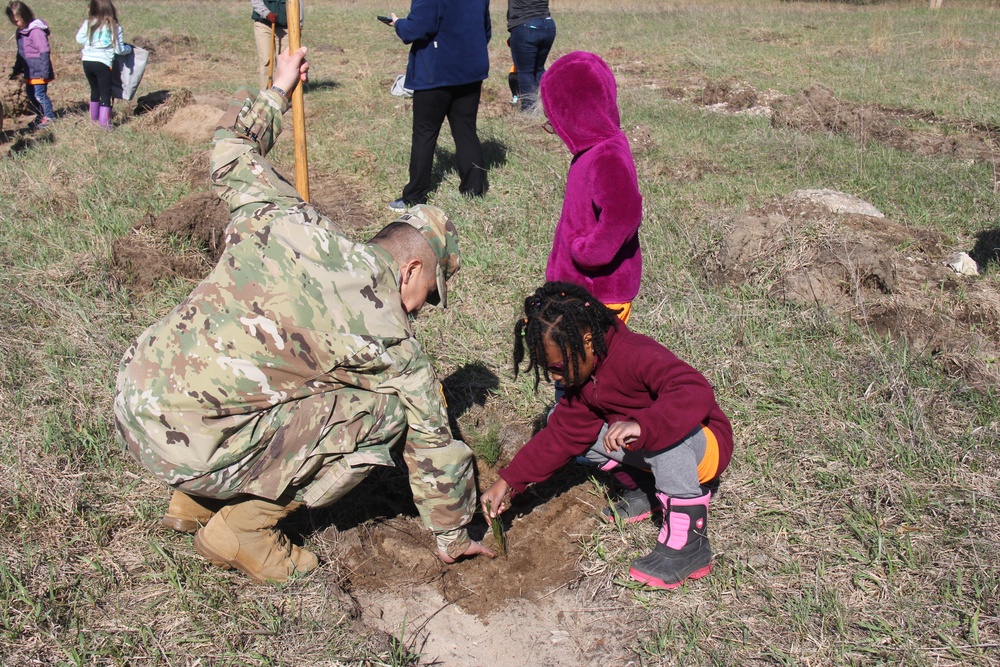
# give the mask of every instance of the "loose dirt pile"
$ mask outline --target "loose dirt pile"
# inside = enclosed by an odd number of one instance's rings
[[[820,85],[814,85],[800,93],[778,99],[773,102],[772,124],[777,127],[786,127],[814,131],[827,131],[850,136],[861,143],[874,140],[898,149],[923,155],[947,155],[957,158],[991,162],[997,158],[996,140],[1000,135],[997,128],[977,127],[962,123],[939,121],[931,112],[917,113],[911,111],[887,109],[875,106],[854,104],[837,99],[832,91]],[[944,128],[910,129],[899,124],[901,120],[918,121],[925,126],[940,122],[942,126],[958,127],[959,131],[944,133]]]
[[[149,293],[159,281],[166,279],[200,280],[208,274],[224,250],[224,234],[230,220],[228,208],[213,191],[193,193],[156,216],[148,215],[133,226],[132,233],[117,240],[112,247],[111,272],[114,280],[139,294]],[[336,177],[326,177],[311,183],[311,199],[314,207],[347,232],[356,232],[369,227],[369,218],[355,190]],[[197,152],[185,159],[178,172],[192,182],[207,181],[208,157],[207,152]],[[390,220],[375,221],[384,224]]]
[[[620,648],[627,616],[609,594],[615,590],[604,577],[583,577],[579,562],[581,540],[593,533],[603,501],[581,468],[570,467],[516,501],[507,515],[508,557],[492,560],[481,557],[448,567],[438,560],[434,539],[417,518],[406,479],[400,470],[376,475],[328,511],[332,525],[310,538],[331,545],[328,559],[340,569],[344,588],[355,598],[363,623],[398,637],[405,635],[428,660],[449,664],[489,664],[501,667],[541,664],[558,667],[585,664],[623,664]],[[472,524],[470,533],[492,549],[497,547],[484,522]],[[479,486],[486,489],[496,478],[496,473],[480,466]]]
[[[943,264],[947,253],[942,237],[930,231],[912,229],[887,219],[852,212],[836,213],[820,200],[799,194],[779,200],[755,213],[725,221],[722,239],[707,261],[709,278],[716,282],[753,285],[766,290],[772,297],[849,316],[878,334],[906,340],[915,350],[938,358],[975,384],[992,384],[1000,375],[997,359],[1000,352],[1000,295],[990,284],[959,276]]]
[[[187,197],[157,216],[150,215],[134,225],[131,234],[116,240],[112,248],[112,274],[118,281],[137,293],[144,294],[152,290],[158,281],[175,278],[197,281],[206,276],[222,252],[224,231],[230,220],[228,209],[213,192],[201,192]]]

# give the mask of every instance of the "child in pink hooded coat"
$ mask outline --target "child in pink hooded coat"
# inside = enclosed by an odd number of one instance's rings
[[[547,281],[571,282],[585,288],[627,322],[630,314],[632,301],[638,293],[642,270],[642,259],[638,236],[642,215],[642,202],[635,165],[627,137],[620,126],[616,81],[610,67],[596,54],[577,50],[556,60],[541,79],[540,95],[548,122],[573,155],[567,178],[563,208],[557,225],[545,275]]]

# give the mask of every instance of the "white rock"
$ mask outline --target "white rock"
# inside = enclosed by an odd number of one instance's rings
[[[978,264],[965,252],[957,252],[948,256],[945,261],[945,264],[961,275],[968,276],[979,276]]]

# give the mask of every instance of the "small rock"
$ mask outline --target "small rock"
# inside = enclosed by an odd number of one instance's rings
[[[965,252],[957,252],[948,256],[945,261],[945,264],[961,275],[968,276],[979,276],[978,264]]]

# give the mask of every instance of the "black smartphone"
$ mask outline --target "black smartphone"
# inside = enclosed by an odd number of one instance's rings
[[[383,16],[379,16],[375,17],[381,22],[385,23],[387,25],[391,25],[392,21],[391,17]]]

